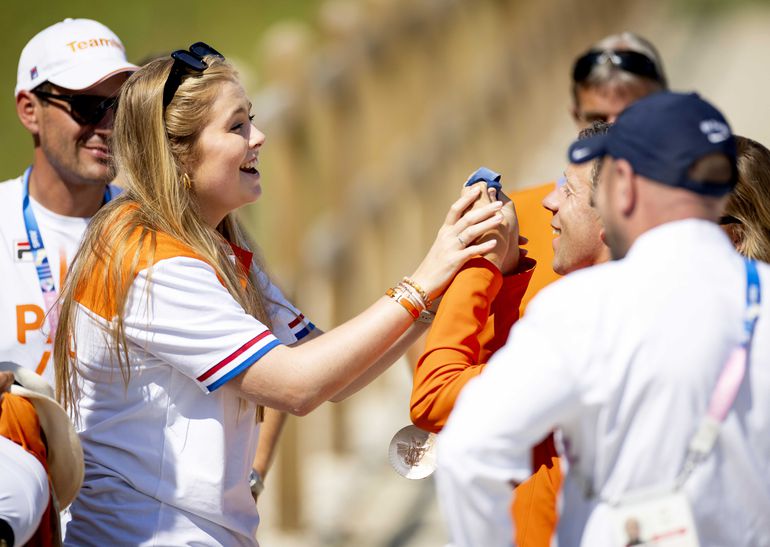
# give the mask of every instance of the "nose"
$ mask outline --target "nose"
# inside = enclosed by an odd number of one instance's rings
[[[559,188],[556,184],[552,191],[548,194],[545,197],[542,201],[542,206],[553,213],[554,215],[558,212],[559,208],[558,203],[558,194]]]
[[[111,134],[114,126],[115,116],[115,108],[109,108],[99,120],[93,124],[94,130],[101,134]]]
[[[249,138],[249,146],[252,148],[258,148],[262,146],[266,140],[266,136],[252,123]]]

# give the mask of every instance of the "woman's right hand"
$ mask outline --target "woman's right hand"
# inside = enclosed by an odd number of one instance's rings
[[[482,193],[481,185],[476,185],[464,193],[451,207],[444,221],[431,248],[411,278],[426,291],[430,299],[434,299],[442,293],[462,264],[471,257],[491,251],[497,244],[495,238],[476,243],[476,239],[482,234],[494,228],[504,221],[500,211],[503,205],[501,201],[492,201],[480,207],[470,208]]]

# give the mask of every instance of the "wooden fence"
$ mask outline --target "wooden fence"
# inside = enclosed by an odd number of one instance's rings
[[[363,310],[399,278],[415,269],[466,176],[481,164],[502,172],[509,190],[539,181],[526,178],[527,159],[547,137],[554,118],[567,116],[569,71],[574,56],[603,34],[614,32],[633,0],[549,0],[352,0],[327,2],[320,7],[318,25],[282,24],[267,32],[260,47],[264,69],[261,83],[253,95],[257,126],[268,136],[260,155],[264,192],[261,202],[245,211],[243,217],[264,252],[271,273],[289,296],[317,325],[327,330]],[[342,455],[352,446],[356,432],[346,427],[348,403],[327,406],[302,421],[291,420],[283,441],[277,475],[270,478],[270,487],[278,490],[278,523],[287,530],[303,527],[301,459],[318,450]],[[254,77],[244,68],[247,82]],[[368,390],[385,389],[374,383]]]

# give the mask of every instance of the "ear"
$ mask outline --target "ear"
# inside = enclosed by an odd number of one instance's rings
[[[618,159],[614,162],[613,167],[616,171],[613,183],[617,209],[626,217],[631,216],[637,207],[638,197],[638,180],[632,166],[629,162],[623,159]]]
[[[574,104],[570,107],[569,112],[573,120],[576,124],[580,124],[581,121],[579,112],[578,108],[576,104]]]
[[[23,126],[33,135],[37,135],[39,131],[39,102],[33,96],[31,92],[22,90],[16,97],[16,108],[17,114]]]

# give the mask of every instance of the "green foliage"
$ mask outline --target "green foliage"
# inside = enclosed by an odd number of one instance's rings
[[[675,10],[689,14],[704,16],[716,16],[725,11],[754,4],[759,5],[770,5],[770,0],[670,0],[671,3]]]
[[[32,158],[32,141],[17,119],[13,96],[20,52],[29,39],[42,29],[67,17],[84,17],[97,20],[107,25],[120,37],[127,49],[129,60],[138,63],[146,59],[185,47],[198,40],[209,42],[226,55],[259,68],[258,47],[263,32],[274,22],[288,18],[309,21],[313,21],[321,0],[221,0],[204,2],[200,0],[172,1],[133,0],[128,2],[81,0],[44,0],[34,3],[11,0],[2,2],[3,14],[0,18],[0,33],[3,37],[4,55],[0,56],[0,123],[4,129],[0,151],[0,181],[18,176]]]

